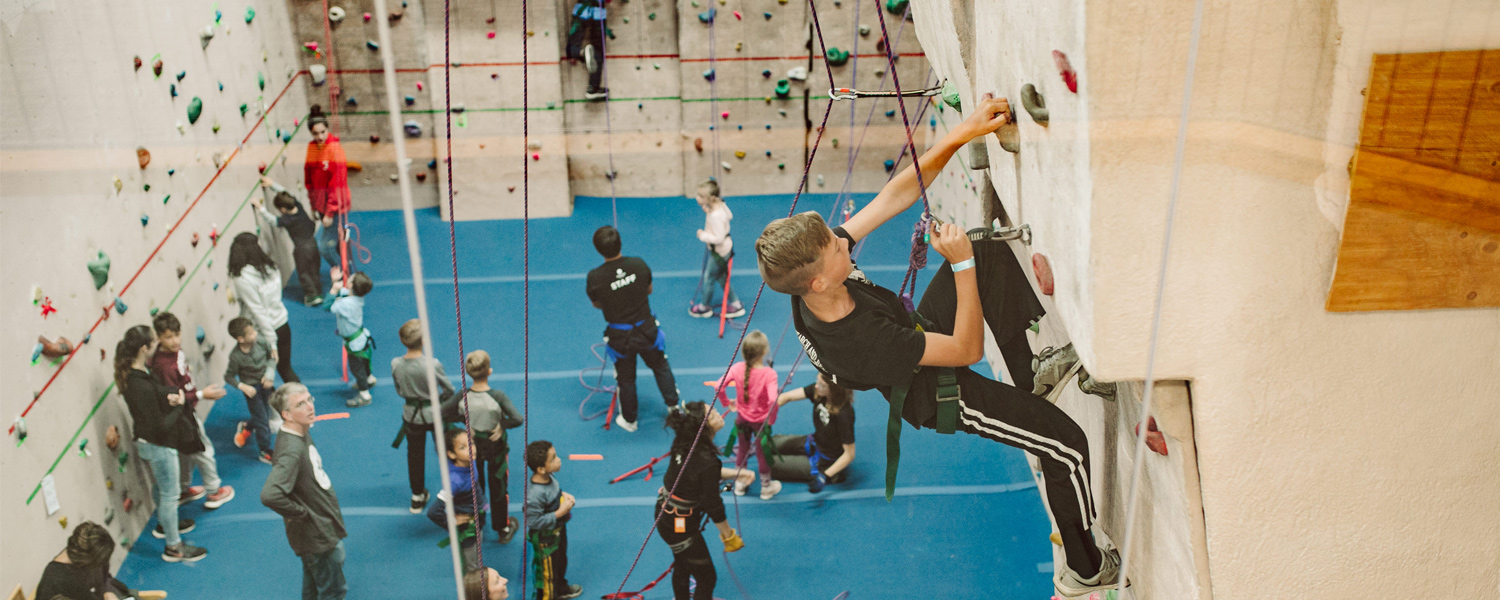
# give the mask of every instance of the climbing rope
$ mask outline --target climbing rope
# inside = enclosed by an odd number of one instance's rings
[[[608,171],[606,175],[610,186],[612,217],[612,226],[618,230],[618,219],[617,196],[615,181],[617,174],[614,163],[613,151],[610,100],[607,96],[603,101],[606,119],[606,139],[608,159]],[[607,19],[599,21],[600,32],[599,37],[600,44],[599,55],[596,61],[598,68],[602,71],[600,87],[608,90],[608,71],[605,67],[605,62],[608,55],[606,49],[608,32]]]
[[[334,46],[331,35],[331,18],[328,0],[322,0],[323,26],[328,55],[327,68],[327,74],[335,79],[328,87],[329,103],[329,113],[332,118],[330,125],[330,135],[340,132],[339,123],[338,97],[341,90],[339,83],[340,78],[337,71],[334,50]],[[347,263],[343,268],[347,273]]]
[[[597,381],[591,385],[584,378],[586,373],[592,370],[592,366],[579,371],[579,382],[589,392],[580,405],[579,410],[580,419],[584,421],[591,421],[609,412],[613,405],[613,396],[617,386],[605,385],[603,381],[604,374],[608,366],[608,360],[605,356],[600,354],[599,349],[607,344],[602,342],[594,344],[590,348],[591,352],[599,362]],[[585,413],[585,408],[590,400],[597,394],[611,394],[611,404],[599,411],[591,414]]]
[[[823,136],[833,103],[831,101],[825,104],[825,111],[814,142],[804,163],[804,168],[787,216],[793,216],[806,187],[812,165]],[[724,379],[732,368],[750,324],[755,315],[765,287],[763,280],[758,288],[754,299],[746,316],[745,327],[734,346],[724,372],[720,379]],[[656,528],[656,523],[665,512],[665,504],[663,509],[651,519],[651,524],[625,576],[617,588],[615,594],[621,592],[638,564]],[[827,49],[818,21],[815,0],[808,0],[819,42],[825,57]],[[701,439],[708,419],[704,419],[695,435],[686,455],[690,461]],[[708,405],[709,410],[714,409],[719,401],[716,393]],[[682,478],[679,478],[667,492],[669,496],[674,493]],[[831,86],[833,81],[831,67],[827,67],[827,74]],[[522,0],[523,6],[527,0]],[[711,41],[710,52],[713,46]]]
[[[423,351],[426,356],[434,356],[433,351],[430,321],[426,302],[423,269],[411,188],[410,162],[407,157],[397,93],[397,85],[389,22],[385,19],[379,19],[377,24],[380,44],[379,52],[382,60],[388,112],[394,146],[404,221],[415,299],[422,336]],[[442,422],[434,360],[426,362],[425,374],[430,404],[434,419],[435,450],[440,457],[446,457],[446,441],[441,430]],[[445,511],[457,598],[465,598],[459,539],[453,502],[445,502]],[[439,469],[442,491],[448,498],[452,499],[452,486],[448,469]],[[386,14],[386,0],[375,0],[376,12]]]
[[[526,145],[529,141],[529,45],[527,40],[529,27],[529,0],[521,0],[521,16],[520,39],[522,50],[522,99],[523,134],[521,160],[523,167],[523,354],[523,448],[530,445],[529,428],[531,421],[529,413],[529,349],[530,335],[529,300],[529,163]],[[529,544],[524,544],[520,556],[521,589],[523,595],[527,595],[527,579],[529,572],[527,568],[527,559],[530,549]],[[529,494],[531,477],[523,477],[523,501]],[[526,527],[523,509],[522,528]]]
[[[931,210],[920,163],[920,155],[916,149],[911,126],[901,89],[893,44],[886,43],[885,52],[899,111],[902,117],[904,131],[913,160],[915,173],[919,188],[919,194],[923,207],[923,217],[917,221],[913,235],[911,256],[908,268],[898,293],[909,310],[913,309],[911,295],[915,293],[916,283],[915,273],[921,268],[925,267],[926,245],[923,236],[932,219]],[[887,26],[883,11],[876,10],[883,39],[890,40]],[[907,289],[908,283],[912,289]]]

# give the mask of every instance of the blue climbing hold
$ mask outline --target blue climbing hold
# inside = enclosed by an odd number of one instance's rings
[[[771,129],[771,125],[770,124],[766,124],[765,127],[766,130],[770,130]]]
[[[413,106],[416,100],[413,96],[405,96],[404,101],[407,106]]]
[[[222,11],[216,9],[215,12],[215,22],[218,23],[222,20]]]
[[[223,82],[218,82],[218,90],[222,92],[224,88],[224,85],[221,83]]]
[[[169,87],[170,96],[175,99],[178,95],[177,89],[175,84],[170,84]]]
[[[715,126],[710,125],[709,130],[711,131],[715,130]]]
[[[199,344],[203,343],[206,338],[206,333],[202,326],[197,326],[196,331],[196,339]]]
[[[715,69],[708,69],[703,72],[703,76],[706,80],[711,82],[715,80]]]
[[[885,171],[889,173],[889,172],[893,171],[895,164],[894,160],[888,159],[884,161],[884,167]]]
[[[282,134],[281,139],[284,143],[288,143],[292,140],[293,136],[292,132],[289,131]]]
[[[373,51],[379,49],[379,44],[372,40],[367,40],[366,44],[367,48]]]
[[[351,106],[357,106],[358,103],[355,97],[351,96],[346,100],[346,105]]]
[[[33,364],[37,362],[41,356],[45,345],[41,343],[37,343],[34,347],[31,357],[31,361]]]
[[[703,12],[698,15],[698,19],[705,24],[709,24],[713,23],[716,13],[716,9],[711,8],[710,10]]]
[[[128,310],[128,306],[125,304],[121,298],[117,296],[114,301],[113,306],[116,311],[120,314],[124,314]]]
[[[643,103],[638,103],[638,110],[643,110]]]
[[[167,173],[169,176],[169,177],[175,174],[175,169],[169,169]]]
[[[936,126],[936,121],[935,117],[930,117],[929,124],[930,127],[935,128]]]
[[[769,78],[773,72],[768,69],[765,70],[763,70],[761,74],[762,74],[763,78]]]
[[[894,117],[895,115],[895,110],[890,110],[886,111],[885,116],[890,117]]]
[[[764,152],[767,157],[771,157],[772,156],[772,152],[768,150]]]
[[[149,220],[149,216],[143,213],[140,218],[142,226],[146,226],[148,224]]]
[[[769,20],[773,17],[772,13],[768,12],[764,12],[763,15],[764,19]]]
[[[737,128],[739,130],[743,130],[743,125],[738,125]]]
[[[186,74],[186,71],[184,70],[176,74],[176,79],[179,83],[181,81],[185,78]]]

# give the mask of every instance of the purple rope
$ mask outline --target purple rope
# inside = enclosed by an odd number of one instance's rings
[[[611,192],[612,226],[618,230],[617,192],[615,184],[616,172],[613,158],[612,131],[610,101],[607,96],[604,100],[604,105],[606,116],[606,124],[607,146],[609,170],[608,177]],[[604,67],[607,54],[605,50],[606,40],[608,36],[607,20],[599,22],[600,32],[600,50],[598,60],[598,68],[604,71],[601,78],[601,86],[608,90],[608,72]]]
[[[529,412],[529,345],[530,335],[529,302],[529,157],[525,145],[529,140],[529,48],[528,39],[529,19],[528,0],[521,0],[522,15],[520,33],[523,51],[523,83],[522,87],[523,105],[523,144],[522,148],[523,176],[523,411],[524,415],[523,436],[523,448],[530,443],[529,434],[530,417]],[[521,588],[523,596],[527,595],[527,581],[529,573],[527,566],[527,557],[530,549],[528,544],[524,544],[520,558]],[[531,477],[527,476],[523,481],[523,499],[529,492]]]
[[[916,149],[909,118],[901,92],[901,87],[892,44],[887,43],[885,50],[898,105],[902,118],[908,146],[913,156],[915,172],[919,187],[919,197],[923,204],[923,219],[917,224],[920,226],[931,219],[931,208],[928,200],[920,163],[920,156]],[[915,290],[915,273],[920,268],[913,257],[898,293],[907,307],[912,307],[911,295]],[[884,40],[890,40],[886,23],[882,11],[876,11]],[[922,238],[914,236],[912,254],[914,258],[919,251],[925,254],[926,244],[917,242]],[[907,291],[908,282],[912,289]],[[925,255],[923,262],[925,266]]]

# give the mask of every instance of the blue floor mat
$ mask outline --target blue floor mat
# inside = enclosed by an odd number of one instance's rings
[[[772,501],[725,495],[747,545],[726,563],[715,542],[719,598],[831,598],[846,590],[852,600],[924,597],[1047,598],[1052,592],[1047,518],[1022,452],[974,436],[905,431],[898,498],[886,503],[883,496],[885,403],[875,391],[856,395],[858,455],[849,481],[812,496],[802,484],[790,484]],[[603,320],[584,295],[584,273],[602,262],[589,241],[594,228],[612,222],[611,200],[580,197],[572,217],[535,220],[530,223],[530,390],[523,394],[523,224],[518,221],[463,222],[456,225],[465,350],[486,349],[492,356],[495,384],[519,404],[529,395],[530,438],[552,440],[560,453],[602,454],[604,461],[565,461],[558,480],[581,501],[570,527],[570,577],[591,599],[616,590],[650,529],[659,476],[611,485],[607,481],[667,451],[671,438],[662,428],[665,409],[648,370],[640,374],[640,431],[602,430],[603,419],[583,421],[579,413],[603,410],[609,398],[599,395],[585,408],[579,371],[601,366],[588,349],[602,338]],[[351,418],[320,422],[311,430],[342,505],[348,532],[345,571],[351,598],[453,598],[450,552],[436,544],[446,534],[423,516],[409,514],[405,451],[389,447],[400,421],[401,401],[390,388],[388,363],[402,350],[395,331],[416,313],[402,215],[394,211],[355,213],[351,219],[373,259],[360,267],[376,281],[365,308],[366,324],[376,337],[374,405],[350,410],[342,403],[354,393],[340,380],[339,340],[328,312],[300,306],[301,290],[287,289],[297,372],[314,393],[319,413],[351,412]],[[162,542],[147,535],[132,547],[117,576],[132,587],[169,590],[175,598],[296,598],[301,586],[300,563],[287,544],[281,518],[258,502],[269,467],[256,461],[252,444],[240,450],[230,442],[236,422],[249,418],[242,396],[234,390],[212,409],[205,427],[217,447],[219,471],[238,498],[216,511],[205,511],[200,500],[179,513],[200,523],[185,539],[209,549],[208,559],[187,565],[161,562]],[[704,248],[692,235],[703,215],[692,199],[679,198],[619,199],[618,209],[625,254],[643,257],[654,269],[654,301],[683,400],[710,400],[704,381],[717,379],[728,366],[739,331],[717,338],[717,320],[691,319],[686,309],[697,286]],[[459,385],[459,356],[448,229],[434,208],[417,214],[435,349],[455,385]],[[748,308],[761,281],[753,266],[753,240],[766,221],[786,215],[789,195],[732,198],[740,258],[732,283]],[[874,282],[896,289],[905,270],[913,209],[867,239],[858,261]],[[786,296],[765,290],[751,325],[771,338],[782,378],[799,350],[793,333],[785,333],[790,307]],[[485,561],[511,580],[511,597],[520,599],[521,537],[505,547],[491,539],[483,546]],[[625,590],[639,589],[670,565],[670,552],[654,534]],[[810,433],[810,406],[803,401],[782,409],[777,433]],[[832,195],[806,195],[799,210],[826,210]],[[439,489],[438,462],[429,456],[426,481],[430,490]],[[791,385],[805,385],[814,379],[804,360]],[[654,600],[671,598],[670,579],[645,596]],[[509,492],[519,500],[522,481],[513,475]],[[201,386],[219,379],[214,373],[197,373]],[[519,451],[512,452],[511,470],[521,474]],[[520,448],[522,430],[512,430],[512,446]],[[930,272],[917,275],[924,287]]]

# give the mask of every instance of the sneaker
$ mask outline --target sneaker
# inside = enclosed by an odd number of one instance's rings
[[[324,299],[320,296],[307,296],[304,300],[304,304],[309,307],[316,307],[320,306],[324,303]]]
[[[161,555],[164,561],[173,563],[182,562],[195,562],[201,560],[206,557],[207,552],[205,549],[197,547],[184,543],[178,544],[180,545],[167,547]]]
[[[222,484],[216,493],[207,495],[207,499],[204,506],[208,509],[216,509],[230,501],[235,497],[235,492],[232,486]]]
[[[746,471],[736,476],[733,486],[733,493],[737,496],[744,496],[749,486],[754,480],[754,474]]]
[[[769,500],[775,497],[782,489],[782,482],[773,480],[768,483],[763,483],[761,487],[760,496],[761,500]]]
[[[193,531],[196,527],[195,521],[187,518],[179,519],[179,534],[187,533]],[[162,525],[158,524],[152,532],[153,537],[160,539],[165,539],[166,535]]]
[[[371,405],[372,401],[372,395],[366,390],[359,392],[357,396],[346,401],[346,406],[354,408]]]
[[[1100,570],[1093,578],[1085,579],[1081,578],[1064,563],[1059,566],[1054,578],[1054,584],[1059,596],[1066,598],[1083,597],[1093,592],[1115,588],[1119,585],[1120,571],[1120,558],[1117,550],[1113,548],[1104,549],[1100,548],[1103,563]]]
[[[727,318],[738,318],[743,316],[747,313],[741,302],[734,302],[729,305],[728,310],[724,316]]]
[[[1061,348],[1046,347],[1034,357],[1031,365],[1035,375],[1032,393],[1039,396],[1046,396],[1055,388],[1060,386],[1064,383],[1065,375],[1080,361],[1071,343]]]
[[[614,423],[622,429],[628,432],[636,432],[639,426],[634,422],[626,421],[622,414],[616,416]]]
[[[239,421],[236,426],[236,431],[233,440],[235,446],[242,449],[246,444],[250,436],[251,432],[248,428],[248,423],[244,421]]]
[[[410,512],[413,514],[419,514],[423,512],[429,498],[428,492],[424,489],[420,494],[416,494],[411,497]]]
[[[271,452],[263,451],[259,453],[259,461],[268,465],[273,464],[272,456]]]
[[[1092,377],[1086,369],[1080,370],[1078,381],[1078,385],[1081,390],[1086,393],[1098,396],[1106,400],[1113,401],[1116,399],[1117,386],[1115,382],[1102,382]]]
[[[498,531],[498,540],[500,544],[504,545],[509,543],[513,538],[515,534],[519,529],[519,521],[514,517],[507,517],[507,526]]]
[[[596,49],[592,44],[584,45],[582,52],[586,69],[588,73],[592,74],[597,72],[599,67],[598,58]]]
[[[375,375],[372,374],[367,377],[366,381],[368,385],[372,387],[377,384],[377,379]]]
[[[609,93],[607,88],[599,88],[591,90],[585,92],[585,98],[592,101],[604,100],[608,98]]]
[[[689,312],[690,316],[697,318],[710,318],[714,316],[714,312],[712,308],[706,305],[698,304],[691,304]]]
[[[183,490],[179,499],[179,503],[183,504],[203,498],[207,495],[205,487],[201,486],[189,486]]]
[[[577,598],[582,595],[583,591],[581,585],[575,584],[570,584],[566,592],[564,592],[557,596],[560,600],[567,600]]]

